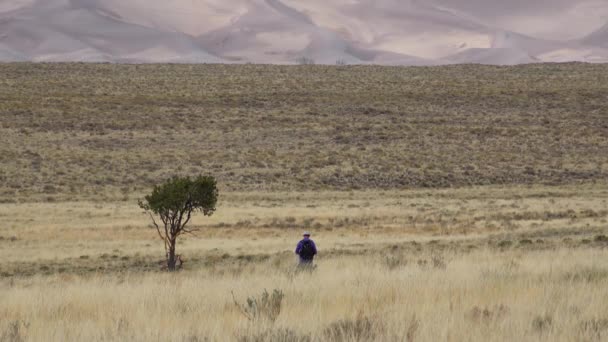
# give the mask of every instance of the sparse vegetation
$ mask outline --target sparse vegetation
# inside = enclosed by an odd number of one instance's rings
[[[543,215],[527,215],[515,231],[494,220],[496,214],[512,212],[514,203],[532,213],[547,210],[580,212],[586,209],[601,212],[606,190],[598,185],[586,187],[488,188],[435,190],[296,193],[223,193],[220,211],[209,217],[194,217],[191,223],[198,231],[196,236],[185,235],[179,250],[188,255],[188,267],[176,275],[162,274],[157,238],[148,230],[149,220],[132,201],[27,203],[0,205],[4,237],[16,236],[16,241],[0,240],[0,302],[0,334],[20,336],[26,341],[96,340],[102,334],[112,340],[179,340],[222,341],[293,340],[300,341],[339,341],[345,336],[391,340],[433,341],[449,332],[454,340],[487,341],[489,335],[514,340],[581,340],[600,341],[607,335],[600,322],[605,312],[601,297],[607,295],[608,259],[602,236],[606,234],[603,216],[553,217],[547,220],[537,219]],[[293,247],[302,231],[286,227],[283,222],[302,222],[311,216],[323,226],[314,231],[320,251],[316,272],[294,274]],[[250,321],[234,303],[234,299],[248,309]],[[367,323],[374,325],[372,331],[361,333]],[[274,295],[271,289],[280,289],[282,296]],[[507,248],[500,242],[511,241]],[[174,297],[161,296],[169,291]]]
[[[236,306],[248,320],[253,321],[266,320],[272,323],[274,323],[281,312],[282,303],[284,296],[284,292],[278,289],[274,289],[271,295],[265,289],[259,298],[255,297],[248,297],[246,303],[247,304],[240,304],[234,297],[234,292],[233,295],[233,299]]]
[[[324,340],[333,341],[357,341],[366,342],[377,341],[382,335],[383,329],[381,320],[365,317],[361,313],[354,319],[345,319],[334,322],[324,329],[323,334]]]
[[[261,332],[246,332],[242,335],[237,338],[237,342],[266,342],[270,341],[275,342],[311,342],[312,340],[309,335],[300,335],[292,330],[283,328],[275,329],[270,328]]]
[[[15,342],[22,342],[27,340],[27,333],[26,331],[29,326],[29,323],[19,320],[15,320],[13,321],[9,321],[7,325],[6,324],[5,329],[0,335],[0,341]]]
[[[141,192],[175,174],[213,173],[225,191],[256,191],[400,189],[530,184],[563,185],[606,181],[608,173],[608,133],[606,122],[607,65],[550,64],[509,67],[483,66],[454,66],[417,68],[365,66],[164,65],[42,64],[0,64],[0,131],[7,143],[0,145],[0,198],[4,201],[57,201],[99,197],[120,198]],[[520,208],[511,213],[527,212]]]
[[[300,65],[314,65],[315,63],[314,59],[309,57],[304,56],[296,58],[296,63]]]

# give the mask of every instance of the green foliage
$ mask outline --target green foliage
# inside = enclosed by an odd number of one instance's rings
[[[186,229],[193,212],[200,211],[206,216],[211,216],[216,209],[218,194],[216,181],[212,176],[200,176],[193,179],[189,177],[174,177],[160,185],[156,185],[151,194],[146,196],[144,201],[139,201],[139,206],[148,212],[160,237],[164,242],[167,260],[167,270],[175,270],[176,266],[180,268],[182,262],[180,256],[175,254],[177,237],[184,233],[192,232]],[[162,228],[157,224],[152,214],[158,215],[163,224]]]
[[[174,177],[160,185],[156,185],[150,195],[145,196],[145,202],[139,202],[140,207],[145,210],[169,219],[173,216],[194,211],[199,210],[206,216],[210,216],[216,209],[218,194],[216,180],[210,176],[199,176],[193,180],[189,177]]]

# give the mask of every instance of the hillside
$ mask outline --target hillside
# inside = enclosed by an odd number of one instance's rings
[[[570,184],[606,180],[608,175],[608,96],[608,66],[576,64],[536,65],[509,67],[453,66],[428,68],[219,65],[15,64],[0,64],[0,127],[1,197],[8,201],[37,194],[50,198],[101,193],[116,194],[139,190],[171,175],[209,172],[219,177],[223,189],[239,190],[398,189],[496,184]]]
[[[561,62],[565,61],[608,62],[608,42],[605,32],[608,14],[608,2],[599,0],[553,1],[549,4],[543,1],[461,0],[359,0],[307,1],[285,0],[55,0],[10,0],[0,3],[0,61],[23,61],[46,62],[58,61],[140,63],[235,63],[298,64],[304,61],[325,64],[432,65],[441,64],[472,63],[507,65],[537,62]]]

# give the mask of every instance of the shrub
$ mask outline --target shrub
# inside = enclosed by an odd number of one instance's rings
[[[399,256],[393,255],[387,255],[383,260],[384,265],[391,271],[399,268],[406,267],[408,263],[408,261],[404,256],[400,255]]]
[[[602,337],[607,336],[608,330],[608,319],[592,319],[588,320],[582,321],[579,324],[579,329],[581,334],[587,337],[597,340],[602,340]]]
[[[315,63],[314,59],[307,57],[303,56],[296,59],[296,63],[302,65],[314,65]]]
[[[569,272],[564,275],[565,280],[570,281],[581,281],[589,283],[597,282],[601,282],[605,281],[608,277],[608,270],[602,268],[594,267],[584,268],[578,269],[574,271]]]
[[[503,248],[507,248],[512,246],[513,242],[509,240],[503,240],[498,243],[498,247]]]
[[[432,264],[434,268],[439,269],[445,269],[447,268],[447,264],[445,260],[442,256],[434,256],[432,259]]]
[[[9,323],[6,329],[0,336],[0,341],[4,341],[19,342],[26,340],[26,331],[29,327],[29,324],[30,323],[18,320],[16,320]]]
[[[539,315],[541,316],[537,316],[533,319],[532,324],[533,329],[540,333],[543,333],[551,329],[553,322],[553,318],[549,315]]]
[[[282,301],[284,297],[284,293],[278,289],[274,289],[271,295],[265,289],[259,298],[253,296],[247,298],[246,304],[240,304],[233,295],[234,303],[240,311],[248,320],[253,321],[266,320],[274,323],[280,314],[282,306]]]
[[[384,329],[383,325],[379,322],[369,317],[366,317],[361,314],[359,314],[356,319],[344,319],[332,323],[323,330],[323,340],[334,341],[376,341],[378,337],[378,333],[383,331]]]
[[[608,237],[605,235],[598,235],[596,236],[595,236],[594,240],[597,242],[608,242]]]
[[[276,342],[308,342],[313,341],[309,335],[300,335],[292,330],[288,329],[269,329],[260,333],[243,335],[236,338],[238,342],[269,342],[267,341]]]
[[[479,323],[483,323],[488,324],[493,321],[500,320],[507,316],[510,311],[509,307],[502,304],[492,307],[484,307],[474,306],[470,311],[468,315],[471,320]]]
[[[417,319],[415,313],[407,324],[408,330],[407,328],[406,337],[406,342],[412,342],[414,341],[418,331],[420,327],[420,321]]]

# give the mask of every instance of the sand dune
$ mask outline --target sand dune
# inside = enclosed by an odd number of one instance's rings
[[[608,60],[608,2],[604,0],[352,0],[159,0],[0,0],[0,61],[84,61],[148,63],[157,62],[188,63],[268,63],[287,64],[311,62],[327,64],[341,63],[358,64],[423,65],[463,63],[510,64],[563,61],[604,62]]]
[[[446,57],[443,61],[447,64],[457,64],[468,63],[487,64],[511,65],[540,62],[539,60],[530,55],[526,51],[516,48],[474,48]]]

